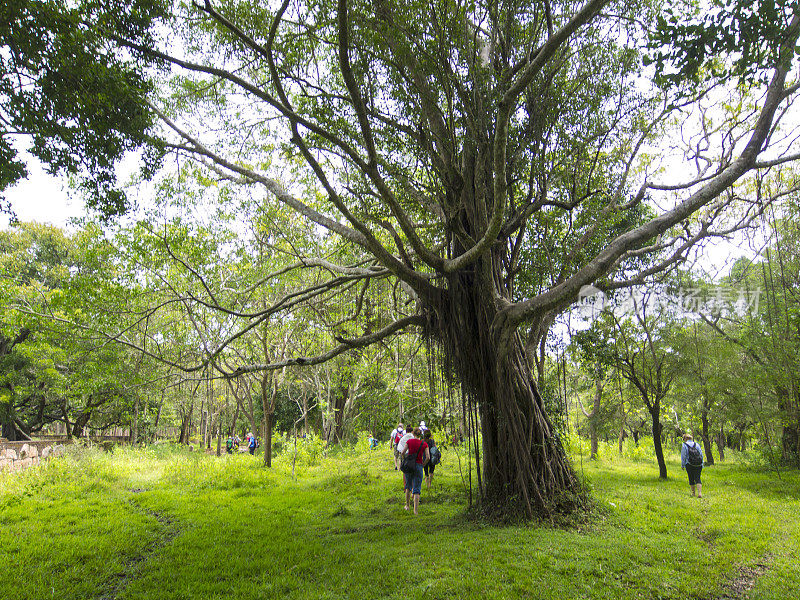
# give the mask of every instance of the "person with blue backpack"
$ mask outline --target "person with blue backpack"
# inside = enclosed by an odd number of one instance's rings
[[[249,453],[254,456],[255,451],[258,446],[258,442],[256,436],[251,434],[248,445]]]
[[[436,465],[441,461],[441,453],[429,429],[425,429],[423,436],[424,441],[428,446],[430,456],[430,460],[423,465],[424,475],[426,480],[427,488],[430,489],[431,484]]]
[[[704,458],[702,449],[698,443],[694,441],[692,434],[688,432],[683,435],[683,443],[681,449],[681,460],[682,468],[686,470],[688,477],[691,490],[691,495],[702,498],[702,491],[701,474],[704,463]]]

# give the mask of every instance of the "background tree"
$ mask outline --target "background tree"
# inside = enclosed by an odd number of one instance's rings
[[[0,233],[0,291],[3,308],[0,386],[3,390],[2,414],[4,434],[11,439],[30,436],[55,422],[63,422],[68,435],[83,436],[87,427],[107,428],[116,425],[129,425],[128,414],[140,401],[140,388],[150,376],[151,365],[141,354],[108,342],[97,333],[108,330],[114,318],[113,307],[124,301],[119,295],[103,294],[103,310],[96,311],[96,295],[111,288],[105,282],[114,279],[117,273],[109,247],[96,228],[89,228],[70,236],[55,227],[33,224],[20,224],[16,228]]]
[[[655,453],[659,468],[659,477],[666,480],[667,472],[662,441],[664,402],[678,374],[684,367],[684,347],[677,343],[675,316],[657,304],[655,294],[646,291],[639,299],[632,295],[632,313],[623,318],[615,316],[612,310],[603,315],[613,322],[615,340],[609,340],[617,367],[621,375],[636,388],[645,407],[650,415]]]

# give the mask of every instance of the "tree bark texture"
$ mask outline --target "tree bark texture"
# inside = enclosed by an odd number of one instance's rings
[[[494,512],[524,512],[525,516],[547,515],[556,510],[571,510],[580,499],[580,487],[571,465],[547,413],[537,385],[534,366],[530,363],[524,342],[516,330],[505,328],[498,324],[490,290],[497,280],[488,269],[483,279],[474,273],[456,273],[449,277],[449,294],[434,308],[429,333],[442,343],[448,370],[461,383],[470,413],[476,407],[480,416],[482,460],[481,499],[485,509]],[[483,261],[479,261],[477,273],[481,271]]]

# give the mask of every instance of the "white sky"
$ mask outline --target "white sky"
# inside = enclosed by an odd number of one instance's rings
[[[21,221],[34,221],[64,227],[70,218],[83,216],[84,204],[78,194],[70,192],[65,178],[58,178],[48,175],[37,161],[27,154],[22,157],[29,169],[29,177],[15,186],[6,190],[5,195],[11,202],[13,210]],[[9,216],[0,213],[0,228],[5,229],[9,226]]]

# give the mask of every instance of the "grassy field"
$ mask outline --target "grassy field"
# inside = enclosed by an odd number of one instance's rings
[[[361,447],[324,458],[318,447],[306,449],[299,458],[296,480],[291,475],[291,455],[280,455],[273,470],[261,469],[259,460],[246,455],[217,458],[164,445],[141,450],[119,449],[111,455],[84,449],[17,476],[0,474],[0,599],[200,599],[245,598],[328,599],[597,598],[719,598],[724,596],[768,599],[800,597],[800,475],[786,472],[781,478],[732,464],[703,469],[705,499],[692,498],[679,464],[670,462],[670,480],[658,481],[656,465],[649,461],[577,461],[576,467],[591,488],[599,510],[586,523],[566,529],[540,525],[494,527],[467,519],[464,486],[455,454],[446,453],[431,491],[423,490],[419,517],[404,511],[401,479],[385,446],[373,451]],[[752,585],[750,592],[734,592]]]

